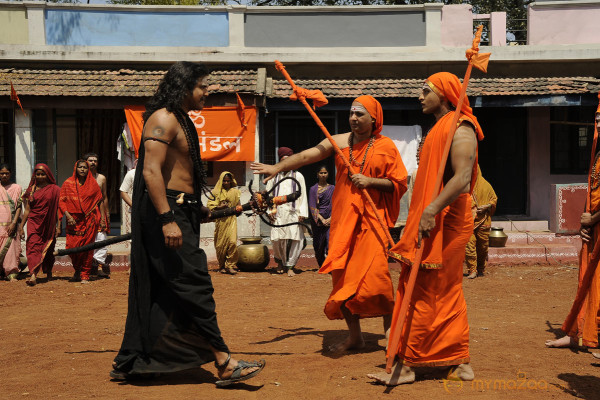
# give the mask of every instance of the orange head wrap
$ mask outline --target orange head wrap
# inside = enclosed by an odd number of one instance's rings
[[[382,131],[383,121],[383,113],[381,105],[375,98],[369,95],[362,95],[353,101],[358,102],[364,106],[372,118],[375,119],[374,128],[372,134],[374,135],[379,133]]]
[[[455,108],[457,105],[462,85],[460,81],[456,75],[446,72],[441,72],[430,76],[426,81],[429,87],[441,98],[446,98]],[[481,127],[473,113],[472,109],[469,104],[468,97],[465,95],[464,101],[461,108],[460,112],[467,117],[474,125],[478,140],[482,140],[484,136]]]

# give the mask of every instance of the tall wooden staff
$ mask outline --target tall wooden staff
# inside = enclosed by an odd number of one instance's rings
[[[290,84],[294,92],[295,97],[303,104],[316,123],[321,129],[332,145],[335,151],[342,160],[344,164],[348,169],[351,175],[356,173],[354,169],[322,122],[313,109],[307,102],[306,98],[310,93],[315,91],[309,91],[296,85],[285,69],[285,66],[279,61],[275,61],[276,67],[283,75]],[[368,193],[365,188],[360,189],[362,194],[369,204],[377,218],[378,221],[384,231],[390,246],[394,244],[394,242],[385,223],[381,218],[371,197]],[[323,99],[325,100],[323,95],[319,92]]]
[[[479,45],[483,26],[479,25],[471,48],[467,50],[466,55],[468,61],[468,65],[463,82],[451,125],[451,129],[446,142],[442,158],[435,182],[434,190],[428,204],[436,198],[440,191],[443,175],[454,134],[456,130],[458,121],[461,115],[460,111],[463,105],[469,80],[473,66],[487,73],[487,64],[489,60],[490,53],[485,53],[479,54]],[[397,354],[400,338],[406,318],[422,257],[423,249],[422,244],[416,252],[400,308],[398,322],[393,326],[388,346],[387,355],[386,372],[390,374]]]
[[[573,325],[577,322],[577,318],[580,312],[584,302],[587,296],[596,270],[600,259],[600,244],[596,243],[595,247],[592,243],[593,251],[588,265],[581,280],[581,285],[578,289],[576,296],[571,309],[562,327],[563,331],[568,334],[571,332]],[[591,209],[591,172],[594,165],[597,148],[598,134],[597,124],[594,120],[595,129],[589,170],[588,175],[587,199],[585,209],[586,213],[590,213]],[[581,262],[588,262],[583,257],[588,257],[590,246],[589,242],[583,242],[582,246],[582,258]],[[600,91],[598,95],[599,101],[599,105],[597,113],[600,111]]]

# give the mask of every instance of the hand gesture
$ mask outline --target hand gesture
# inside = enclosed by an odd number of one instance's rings
[[[586,212],[581,215],[581,217],[580,221],[582,226],[589,227],[593,225],[592,216],[591,214]]]
[[[166,247],[174,250],[179,249],[182,245],[182,233],[179,227],[176,222],[171,222],[163,225],[162,229]]]
[[[68,216],[70,217],[67,217],[67,224],[71,226],[75,226],[76,225],[76,221],[72,216]]]
[[[200,208],[200,215],[201,223],[204,223],[211,222],[210,220],[211,212],[209,208],[203,205]]]
[[[17,228],[16,223],[14,223],[14,222],[10,224],[7,229],[7,233],[9,237],[13,237],[13,236],[16,232]]]
[[[265,184],[271,179],[275,177],[279,171],[277,169],[274,165],[265,164],[256,162],[250,164],[250,169],[254,171],[253,174],[261,174],[266,176],[263,182]]]
[[[365,189],[369,187],[370,183],[370,178],[362,174],[357,173],[351,176],[352,183],[358,188],[361,189]]]
[[[582,226],[580,230],[580,234],[582,241],[587,243],[590,242],[591,238],[591,228]]]
[[[423,213],[419,224],[418,241],[417,247],[420,248],[422,239],[423,237],[428,238],[430,235],[431,231],[435,228],[436,224],[435,219],[435,215],[429,211],[426,207]]]

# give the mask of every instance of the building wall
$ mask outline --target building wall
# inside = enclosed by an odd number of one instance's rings
[[[250,47],[386,47],[401,47],[422,46],[426,44],[426,30],[425,13],[416,11],[410,12],[373,12],[369,13],[353,12],[322,12],[250,13],[245,16],[245,46]]]
[[[528,172],[529,170],[528,182],[529,202],[528,200],[529,210],[528,215],[533,219],[546,220],[550,219],[551,206],[552,184],[563,184],[581,182],[587,182],[587,175],[554,175],[550,174],[550,111],[549,107],[532,107],[528,109],[528,137],[529,147]]]
[[[600,19],[600,2],[596,1],[549,1],[551,2],[534,3],[529,6],[528,13],[528,45],[573,44],[595,44],[600,43],[600,30],[598,26]]]
[[[0,44],[25,44],[29,43],[29,36],[26,11],[24,10],[0,10]]]
[[[228,16],[226,12],[184,12],[136,11],[69,9],[48,9],[45,14],[46,44],[51,45],[93,46],[174,46],[215,47],[229,46],[229,35]]]

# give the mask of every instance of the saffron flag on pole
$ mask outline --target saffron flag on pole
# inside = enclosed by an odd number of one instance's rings
[[[24,110],[20,100],[16,91],[11,81],[10,83],[11,89],[11,93],[10,98],[11,96],[11,101],[16,101],[19,106],[25,115],[27,115]]]

